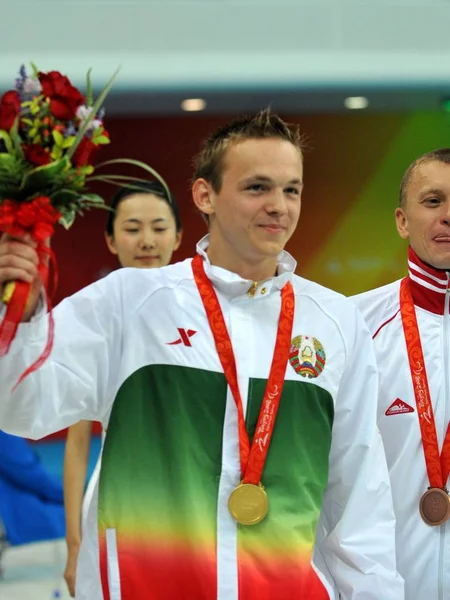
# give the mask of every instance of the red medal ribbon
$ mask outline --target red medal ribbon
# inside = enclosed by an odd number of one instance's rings
[[[54,225],[62,215],[51,205],[50,197],[36,197],[32,201],[19,203],[6,199],[0,206],[0,231],[20,238],[28,233],[36,243],[36,249],[39,257],[38,272],[42,282],[49,311],[49,328],[46,346],[39,357],[21,376],[15,387],[29,374],[39,368],[51,352],[53,343],[54,325],[48,289],[49,269],[46,258],[49,257],[52,265],[53,280],[52,285],[53,291],[56,287],[57,275],[56,262],[53,252],[46,244],[46,240],[52,236],[54,231]],[[0,356],[6,355],[15,336],[18,327],[22,320],[31,288],[31,284],[21,281],[16,281],[13,294],[7,305],[6,313],[0,325]]]
[[[274,352],[270,371],[253,440],[251,445],[246,427],[242,400],[238,384],[236,363],[232,346],[218,298],[211,282],[204,271],[203,259],[198,254],[192,261],[192,268],[197,286],[203,303],[219,357],[226,378],[236,404],[238,416],[240,457],[241,471],[243,482],[256,485],[260,483],[275,423],[277,413],[282,393],[291,344],[294,315],[295,299],[292,285],[289,281],[281,290],[281,306]]]
[[[400,306],[402,321],[408,356],[421,433],[423,448],[430,486],[432,488],[446,489],[447,482],[450,472],[450,422],[447,430],[441,453],[439,449],[433,409],[431,401],[425,363],[414,304],[408,278],[404,278],[401,283],[400,290]]]

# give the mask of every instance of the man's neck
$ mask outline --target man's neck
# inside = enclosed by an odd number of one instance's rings
[[[277,268],[278,262],[276,257],[269,257],[255,262],[251,262],[235,255],[234,253],[224,252],[214,244],[210,244],[207,250],[208,257],[212,265],[225,269],[238,275],[243,279],[250,280],[256,282],[260,282],[275,276],[277,273]]]
[[[423,259],[414,251],[410,245],[408,251],[408,260],[424,268],[431,273],[434,272],[438,275],[440,274],[444,275],[450,271],[450,266],[440,267],[435,266],[427,262]]]
[[[445,311],[446,301],[446,293],[448,286],[448,278],[445,270],[437,269],[421,260],[415,252],[410,247],[408,251],[408,268],[410,285],[413,298],[415,305],[428,311],[436,314],[443,315]]]

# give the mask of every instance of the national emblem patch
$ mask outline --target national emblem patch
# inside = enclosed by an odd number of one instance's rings
[[[310,379],[318,377],[324,369],[326,362],[326,355],[323,347],[319,340],[309,336],[299,335],[292,339],[289,360],[290,364],[297,374]]]

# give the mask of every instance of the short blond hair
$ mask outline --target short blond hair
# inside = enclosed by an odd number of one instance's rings
[[[226,152],[230,144],[249,139],[276,138],[290,142],[296,147],[301,155],[303,142],[298,125],[291,125],[287,123],[269,109],[266,109],[255,115],[241,117],[220,128],[205,140],[199,153],[194,159],[194,170],[193,181],[202,178],[210,183],[215,192],[219,192],[221,188],[224,168],[224,160]]]
[[[407,197],[407,192],[409,184],[414,174],[418,168],[424,164],[431,162],[438,162],[450,165],[450,148],[441,148],[426,153],[417,158],[407,169],[404,174],[401,181],[399,196],[399,205],[402,209],[406,205]]]

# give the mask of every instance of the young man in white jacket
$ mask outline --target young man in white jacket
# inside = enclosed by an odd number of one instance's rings
[[[396,532],[397,566],[405,581],[406,600],[445,600],[450,597],[450,501],[447,488],[450,465],[450,335],[450,148],[429,152],[417,159],[407,170],[401,183],[400,202],[395,214],[398,231],[401,237],[409,241],[407,278],[352,298],[365,317],[373,336],[378,364],[380,381],[378,423],[384,443],[390,473],[397,524]]]
[[[297,263],[283,249],[298,224],[304,166],[298,134],[276,116],[264,111],[259,116],[237,120],[209,137],[197,160],[193,193],[194,203],[209,221],[209,234],[198,244],[196,258],[156,270],[120,270],[65,300],[54,310],[55,342],[50,358],[11,393],[11,388],[45,343],[47,322],[38,305],[39,284],[35,282],[26,319],[8,355],[0,360],[0,427],[19,435],[39,437],[83,419],[102,421],[106,434],[99,485],[92,502],[79,559],[76,596],[77,600],[261,600],[323,600],[338,597],[344,600],[403,600],[403,582],[396,572],[393,510],[387,467],[376,423],[377,373],[370,335],[359,312],[348,299],[293,274]],[[0,282],[36,276],[34,248],[22,240],[4,239],[0,246]],[[324,584],[310,564],[320,512],[320,550],[333,584]]]

